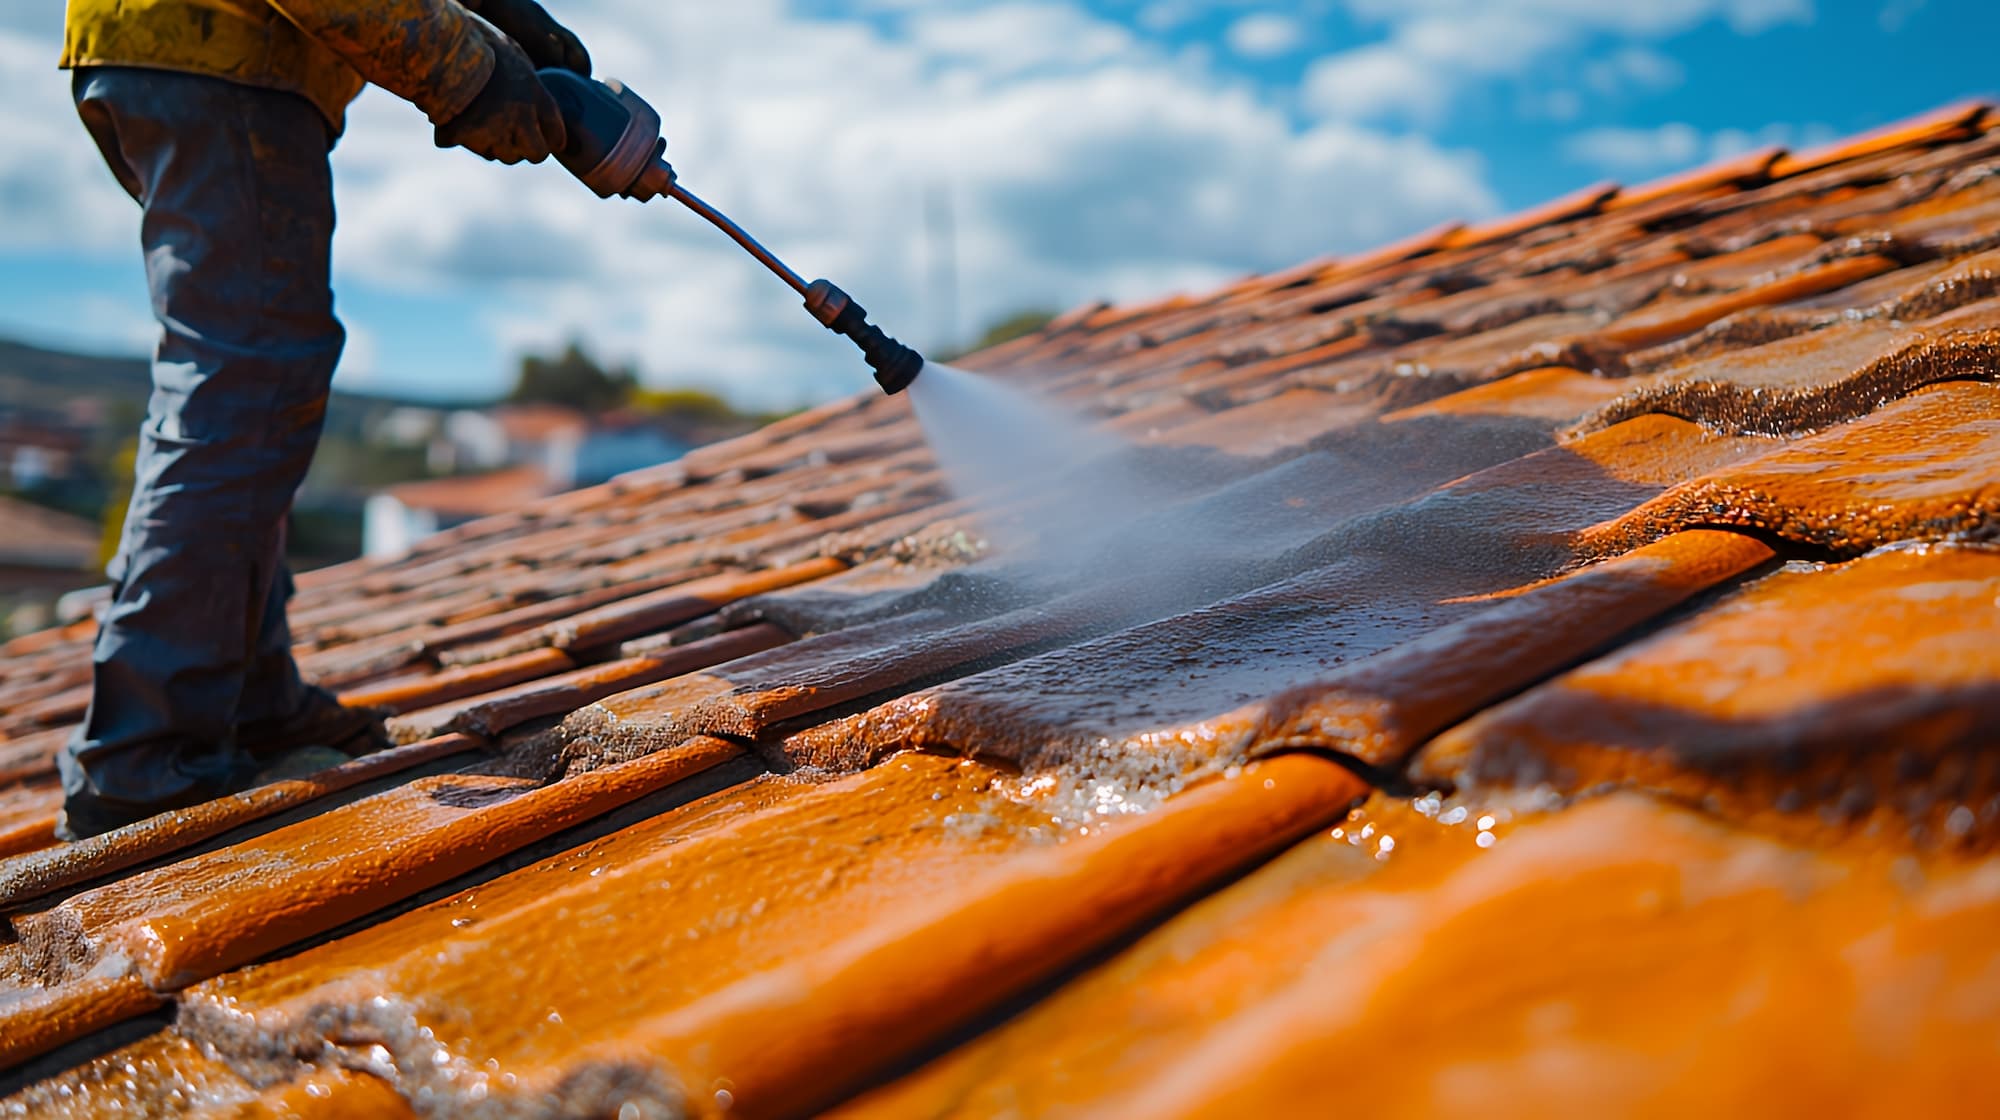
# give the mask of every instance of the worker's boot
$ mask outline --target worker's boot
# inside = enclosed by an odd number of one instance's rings
[[[385,728],[380,710],[343,706],[333,694],[317,686],[309,686],[299,707],[291,715],[241,724],[236,731],[237,747],[262,770],[268,770],[292,756],[311,749],[318,750],[320,758],[331,761],[335,752],[344,757],[339,762],[382,750],[394,745]],[[284,776],[295,776],[296,765],[286,765]]]
[[[54,828],[58,839],[72,842],[97,836],[164,813],[201,804],[250,786],[255,774],[247,759],[238,758],[226,773],[210,773],[206,765],[200,778],[189,777],[179,764],[189,753],[166,746],[148,753],[181,781],[161,783],[180,787],[176,793],[148,801],[133,801],[102,795],[87,780],[66,791],[63,809]]]
[[[330,692],[310,686],[300,706],[289,716],[244,724],[237,731],[237,761],[227,775],[210,775],[189,783],[163,783],[183,786],[183,791],[163,800],[136,802],[104,797],[87,783],[69,792],[56,830],[60,839],[74,841],[98,835],[163,813],[185,808],[273,781],[303,777],[392,745],[377,710],[342,706]],[[151,752],[170,770],[183,753],[178,750]]]

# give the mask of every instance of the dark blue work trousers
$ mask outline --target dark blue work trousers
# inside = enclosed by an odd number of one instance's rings
[[[229,788],[239,768],[233,730],[245,722],[288,715],[301,703],[303,686],[292,657],[286,609],[292,581],[284,559],[284,521],[315,450],[344,333],[334,314],[329,264],[334,217],[328,156],[335,137],[321,114],[303,97],[180,72],[98,66],[76,71],[73,88],[78,111],[120,185],[144,208],[141,237],[153,309],[163,329],[152,368],[152,394],[138,444],[135,483],[118,551],[109,571],[113,593],[95,645],[93,693],[87,717],[60,759],[65,788],[119,801],[162,806],[203,800]]]

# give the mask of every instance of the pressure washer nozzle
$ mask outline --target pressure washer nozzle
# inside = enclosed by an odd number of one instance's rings
[[[906,389],[922,371],[926,361],[920,354],[866,321],[866,311],[829,280],[819,279],[807,287],[804,305],[816,319],[829,329],[852,340],[862,352],[878,383],[885,392],[892,395]]]

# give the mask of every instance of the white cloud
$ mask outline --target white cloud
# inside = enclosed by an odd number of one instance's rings
[[[1926,5],[1926,0],[1887,0],[1877,13],[1877,24],[1882,31],[1893,34],[1901,31],[1909,21],[1920,13]]]
[[[1226,37],[1230,48],[1243,57],[1255,59],[1273,58],[1292,53],[1304,43],[1305,30],[1298,20],[1288,15],[1272,12],[1260,12],[1241,17],[1229,26]]]
[[[1705,132],[1681,121],[1648,128],[1605,127],[1585,130],[1568,137],[1562,146],[1567,159],[1607,173],[1629,176],[1662,174],[1772,146],[1805,147],[1832,139],[1836,130],[1825,124],[1792,125],[1776,123],[1756,130],[1728,129]]]
[[[803,18],[780,0],[665,5],[646,0],[573,0],[561,10],[591,46],[601,74],[623,77],[662,111],[682,181],[742,222],[803,273],[838,280],[889,330],[920,344],[939,314],[924,284],[924,194],[943,185],[956,199],[959,321],[968,329],[1025,306],[1067,306],[1093,297],[1145,298],[1373,243],[1444,218],[1488,213],[1497,207],[1477,157],[1339,120],[1301,126],[1267,95],[1222,75],[1198,55],[1172,54],[1070,4],[913,5],[888,23]],[[469,294],[486,309],[488,327],[503,345],[547,345],[578,334],[613,360],[634,360],[652,379],[719,386],[752,403],[788,404],[866,385],[859,357],[801,312],[796,297],[698,219],[671,204],[598,200],[553,165],[508,169],[433,147],[421,114],[377,90],[357,102],[334,161],[341,226],[336,242],[337,279],[415,292]],[[134,210],[111,185],[67,106],[66,80],[49,70],[54,44],[17,39],[0,61],[11,96],[0,106],[0,129],[16,140],[0,152],[0,182],[33,192],[36,235],[76,245]],[[31,70],[49,104],[12,93]]]
[[[1306,106],[1324,117],[1360,121],[1401,121],[1425,124],[1441,120],[1454,104],[1496,81],[1528,78],[1546,72],[1556,61],[1593,51],[1602,39],[1615,42],[1610,54],[1587,68],[1587,81],[1663,89],[1681,80],[1677,64],[1641,45],[1720,20],[1740,34],[1754,34],[1788,23],[1810,22],[1814,17],[1813,0],[1575,0],[1345,0],[1357,20],[1384,28],[1383,40],[1322,57],[1309,67],[1301,94]]]
[[[1700,160],[1708,148],[1708,137],[1689,124],[1675,122],[1652,128],[1605,127],[1587,130],[1568,137],[1564,143],[1565,154],[1572,160],[1614,173],[1650,172],[1689,166]]]
[[[0,251],[30,249],[101,249],[137,246],[139,211],[109,173],[78,117],[70,91],[69,76],[55,69],[56,47],[52,42],[0,29],[0,82],[8,90],[0,105],[0,197]]]
[[[1646,47],[1627,46],[1586,64],[1583,70],[1584,85],[1601,96],[1613,96],[1629,90],[1656,92],[1675,88],[1685,80],[1685,71],[1681,64],[1672,58]]]

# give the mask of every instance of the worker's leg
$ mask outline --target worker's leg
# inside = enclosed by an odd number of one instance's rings
[[[142,240],[155,313],[163,326],[126,526],[112,571],[114,594],[98,637],[91,710],[62,761],[71,806],[93,801],[123,810],[162,808],[211,796],[234,783],[240,765],[231,739],[250,673],[292,688],[297,674],[272,660],[283,645],[282,523],[314,450],[343,333],[333,314],[328,265],[333,218],[326,123],[303,98],[192,75],[124,68],[92,68],[75,78],[78,108],[116,175],[143,205]]]
[[[291,652],[292,640],[286,611],[293,591],[292,574],[283,559],[283,526],[281,522],[276,568],[260,612],[261,624],[253,642],[242,693],[234,720],[237,726],[282,718],[296,711],[304,699],[305,689]]]

